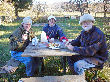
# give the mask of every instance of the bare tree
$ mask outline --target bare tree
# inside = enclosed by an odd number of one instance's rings
[[[90,11],[88,9],[88,4],[90,0],[70,0],[69,3],[72,3],[76,5],[76,9],[81,12],[81,15],[85,14],[84,13],[84,11],[85,9],[89,11],[87,12],[90,13]]]
[[[40,18],[45,15],[46,7],[47,7],[46,3],[42,3],[35,1],[32,6],[31,12],[32,11],[33,18],[35,21],[39,19]]]
[[[110,5],[110,0],[103,0],[104,6],[104,17],[106,17],[107,9],[109,8],[108,5],[109,3]]]

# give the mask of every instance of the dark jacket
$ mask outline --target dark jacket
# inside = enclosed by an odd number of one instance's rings
[[[23,52],[28,45],[30,41],[31,41],[34,36],[34,33],[31,31],[27,33],[28,37],[29,38],[25,41],[22,40],[22,35],[26,33],[26,31],[22,25],[16,29],[10,36],[9,38],[10,40],[10,49],[13,51],[19,51]]]
[[[73,49],[73,51],[78,53],[86,58],[91,58],[89,57],[97,58],[103,61],[106,61],[108,57],[108,53],[107,49],[106,40],[104,35],[102,31],[98,28],[94,26],[93,27],[89,32],[87,32],[83,30],[79,36],[78,36],[76,40],[72,40],[71,43],[74,47],[75,46]]]
[[[43,30],[46,34],[47,36],[47,40],[48,38],[52,39],[50,38],[59,39],[61,42],[63,38],[64,39],[67,41],[67,39],[62,30],[59,26],[55,24],[53,27],[50,27],[49,24],[46,24],[43,28]]]

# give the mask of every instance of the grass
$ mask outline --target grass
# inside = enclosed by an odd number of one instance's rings
[[[9,51],[10,51],[9,46],[9,40],[8,38],[13,31],[21,24],[21,20],[19,20],[12,23],[5,24],[7,23],[5,23],[0,26],[0,67],[5,65],[5,64],[10,58],[11,57]],[[62,28],[64,32],[67,37],[67,38],[74,39],[79,35],[82,29],[78,22],[80,20],[75,19],[71,20],[68,19],[68,20],[57,21],[57,24],[62,27]],[[44,75],[60,75],[64,74],[62,72],[63,68],[62,67],[61,58],[59,57],[47,57],[47,59],[46,57],[44,61],[45,65],[45,70]],[[7,81],[11,80],[12,82],[12,80],[16,82],[17,81],[21,78],[24,77],[26,77],[25,71],[25,67],[24,64],[21,64],[15,73],[14,73],[10,75],[3,74],[2,76],[4,77],[0,78],[0,81],[5,81],[5,80]],[[106,79],[110,79],[109,77],[110,75],[110,68],[106,66],[105,66],[103,70],[101,72],[100,70],[98,76],[101,78]],[[42,27],[41,26],[37,27],[34,26],[32,27],[35,32],[36,36],[40,39],[40,35],[42,30]],[[102,31],[106,31],[102,29],[103,27],[103,23],[99,20],[101,19],[96,19],[95,25],[101,28]],[[86,72],[86,76],[90,78],[89,79],[91,78],[93,74],[92,75],[88,73],[90,72]],[[71,74],[70,70],[69,72],[68,70],[67,74]]]

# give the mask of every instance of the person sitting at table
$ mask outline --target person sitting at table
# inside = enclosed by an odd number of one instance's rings
[[[47,34],[46,35],[49,42],[52,42],[51,38],[58,39],[61,41],[65,41],[63,40],[67,41],[68,41],[68,40],[64,34],[62,30],[63,29],[59,27],[56,23],[56,18],[55,17],[51,15],[51,16],[48,17],[48,24],[47,24],[43,27],[43,31]]]
[[[31,18],[29,17],[25,17],[23,20],[23,21],[20,26],[21,27],[19,27],[11,34],[9,38],[10,40],[11,55],[11,57],[15,59],[16,60],[20,61],[20,62],[25,64],[26,70],[27,77],[28,76],[33,76],[40,61],[40,58],[36,57],[22,57],[21,55],[24,51],[27,46],[28,46],[32,39],[33,37],[34,39],[34,34],[31,28],[32,22]],[[8,70],[8,72],[10,72],[14,70],[12,69],[13,70]]]
[[[80,17],[79,25],[80,23],[83,29],[81,32],[81,33],[76,39],[71,41],[72,42],[69,42],[65,45],[68,49],[72,51],[81,54],[79,55],[75,55],[67,57],[68,62],[70,69],[71,70],[73,74],[77,74],[79,75],[84,74],[84,70],[94,67],[101,66],[103,67],[104,62],[106,61],[108,57],[108,53],[107,49],[106,40],[104,34],[100,29],[95,26],[93,26],[93,25],[95,21],[94,17],[92,15],[88,14],[84,14],[84,15]]]

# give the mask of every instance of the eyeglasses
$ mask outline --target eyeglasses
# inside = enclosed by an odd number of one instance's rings
[[[84,25],[86,25],[84,24],[88,25],[92,23],[92,21],[85,21],[80,24]]]

